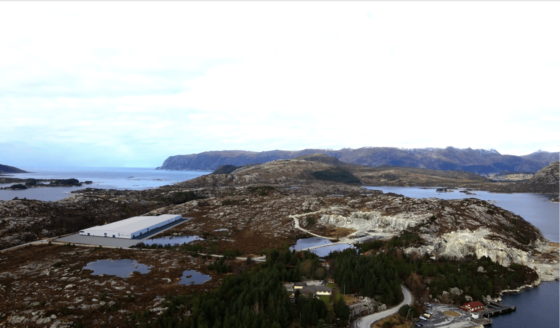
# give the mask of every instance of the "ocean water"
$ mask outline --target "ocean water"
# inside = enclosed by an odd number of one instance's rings
[[[0,200],[10,200],[15,197],[47,201],[54,201],[62,199],[69,196],[72,191],[87,188],[91,188],[129,190],[140,190],[153,188],[193,179],[199,176],[211,173],[206,171],[174,171],[156,170],[152,168],[106,168],[90,167],[48,168],[34,167],[36,168],[21,168],[33,173],[26,173],[5,175],[9,177],[25,179],[27,178],[44,179],[60,179],[77,178],[80,182],[87,181],[93,181],[92,185],[84,185],[80,187],[45,187],[31,188],[24,190],[0,190]],[[9,186],[12,184],[6,184],[1,187]]]
[[[560,281],[543,282],[536,288],[526,289],[517,294],[504,295],[502,298],[502,304],[516,306],[516,311],[511,313],[493,317],[493,328],[509,327],[518,328],[534,327],[537,328],[555,328],[560,327],[559,312],[559,295]]]

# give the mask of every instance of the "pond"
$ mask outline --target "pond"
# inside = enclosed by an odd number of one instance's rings
[[[321,257],[325,257],[330,253],[336,251],[341,251],[348,248],[354,248],[354,246],[347,244],[334,244],[329,240],[325,238],[311,237],[313,238],[306,238],[298,239],[296,244],[289,249],[297,251],[319,246],[325,245],[325,246],[310,250],[313,253]]]
[[[356,248],[352,245],[348,244],[337,244],[333,245],[317,248],[310,251],[320,257],[324,257],[328,256],[330,253],[337,251],[342,251],[349,248]]]
[[[147,274],[152,267],[139,263],[135,260],[129,259],[122,259],[120,260],[100,260],[93,262],[88,263],[82,270],[92,270],[91,275],[106,275],[117,276],[123,278],[128,278],[134,272],[138,272],[142,274]]]
[[[204,283],[212,279],[210,275],[206,275],[194,270],[188,270],[184,271],[180,281],[179,280],[179,284],[188,285],[199,285]]]
[[[290,247],[290,250],[296,250],[296,251],[309,248],[312,247],[329,244],[333,244],[330,240],[323,238],[314,237],[310,238],[306,238],[298,239],[295,246]]]
[[[187,244],[196,240],[204,240],[204,239],[198,236],[170,236],[166,237],[162,237],[143,240],[141,243],[151,246],[152,245],[158,245],[160,244],[164,246],[167,245],[178,245]]]

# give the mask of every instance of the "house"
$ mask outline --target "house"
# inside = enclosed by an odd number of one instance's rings
[[[287,283],[283,285],[286,290],[291,293],[295,292],[294,291],[294,287],[293,284],[289,283]]]
[[[301,282],[294,283],[286,283],[282,286],[290,293],[294,293],[298,290],[301,295],[305,295],[309,297],[322,296],[324,295],[329,296],[332,294],[332,288],[330,287],[319,285],[321,286],[315,285],[307,285],[307,283]]]
[[[294,282],[293,288],[294,290],[299,289],[301,289],[307,286],[307,284],[303,282],[296,282],[295,284]]]
[[[332,293],[332,289],[331,287],[321,286],[310,286],[311,288],[315,290],[315,294],[318,296],[325,295],[330,296]]]
[[[484,305],[480,302],[478,301],[474,301],[472,302],[466,303],[461,307],[460,308],[465,311],[470,312],[475,312],[480,311],[484,309]]]
[[[330,296],[332,293],[332,288],[324,286],[306,286],[300,289],[299,289],[301,294],[309,297],[318,296],[325,296],[323,295]]]

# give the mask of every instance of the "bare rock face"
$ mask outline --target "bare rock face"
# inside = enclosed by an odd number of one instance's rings
[[[508,266],[512,263],[527,265],[530,261],[528,253],[518,248],[512,247],[499,240],[492,240],[488,238],[492,233],[486,229],[482,228],[475,231],[464,230],[454,231],[442,235],[433,239],[429,236],[423,235],[426,240],[431,241],[429,245],[416,248],[409,248],[404,251],[407,253],[415,252],[419,254],[433,254],[439,257],[456,258],[461,259],[468,255],[473,255],[479,258],[485,256],[489,258],[494,262],[498,263],[504,266]]]
[[[402,231],[415,226],[427,220],[432,215],[426,214],[400,213],[393,216],[387,216],[378,211],[364,212],[359,211],[357,212],[352,212],[349,216],[337,215],[330,215],[326,214],[321,216],[319,223],[325,225],[330,225],[338,227],[351,228],[357,230],[370,230],[393,233]]]

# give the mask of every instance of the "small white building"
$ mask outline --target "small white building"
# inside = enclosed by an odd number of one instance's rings
[[[182,219],[182,215],[168,214],[157,216],[138,216],[104,225],[81,230],[78,234],[85,236],[92,236],[114,238],[120,238],[131,239],[163,226]]]

